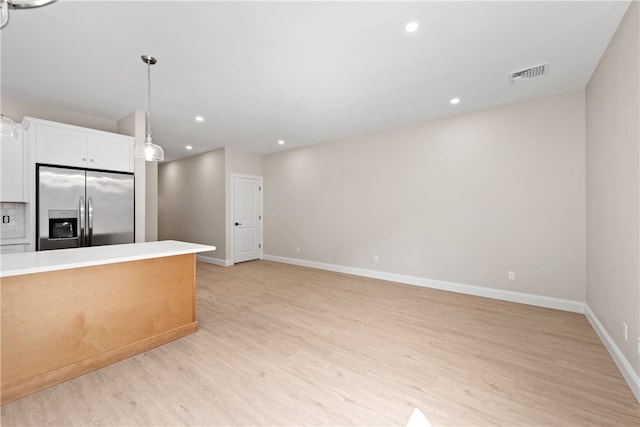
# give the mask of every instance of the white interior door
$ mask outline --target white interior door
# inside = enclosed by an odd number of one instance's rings
[[[262,178],[233,176],[233,241],[234,263],[257,259],[261,258],[262,248]]]

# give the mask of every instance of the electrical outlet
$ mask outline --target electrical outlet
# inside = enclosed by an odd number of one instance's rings
[[[8,215],[3,215],[2,218],[2,223],[5,224],[6,224],[10,223],[11,219],[10,221],[10,216]]]
[[[623,322],[623,336],[625,341],[629,340],[628,339],[628,327],[626,323],[627,322]]]
[[[373,256],[373,261],[376,263],[380,262],[379,261],[379,257],[376,255]]]
[[[509,271],[508,274],[508,280],[513,281],[517,280],[516,279],[515,272],[513,271]]]
[[[301,252],[301,250],[300,246],[297,246],[296,248],[296,252],[299,253]]]

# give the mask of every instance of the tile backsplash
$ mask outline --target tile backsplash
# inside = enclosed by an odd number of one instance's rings
[[[25,210],[26,204],[22,203],[12,203],[2,202],[0,207],[2,218],[2,222],[0,230],[1,231],[0,238],[4,239],[21,238],[25,238]]]

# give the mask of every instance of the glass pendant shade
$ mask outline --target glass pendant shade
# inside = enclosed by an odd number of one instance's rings
[[[27,9],[40,7],[45,6],[56,1],[57,0],[7,0],[7,2],[11,8],[16,9]]]
[[[135,157],[145,158],[146,161],[164,161],[164,153],[162,148],[158,145],[153,143],[150,139],[144,141],[146,142],[135,144]]]
[[[9,18],[9,9],[28,9],[40,7],[45,6],[56,1],[57,0],[0,0],[0,29],[4,28],[8,24]]]
[[[0,136],[4,137],[15,138],[17,135],[17,127],[15,123],[9,118],[1,114],[0,115]]]

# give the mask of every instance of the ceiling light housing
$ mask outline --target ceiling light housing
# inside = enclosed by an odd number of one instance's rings
[[[204,121],[204,117],[202,116],[195,116],[195,120],[199,122],[203,122]]]
[[[411,33],[416,32],[419,28],[419,24],[416,22],[411,22],[407,24],[406,23],[405,30],[406,32]]]
[[[460,102],[460,98],[452,98],[450,101],[451,104],[455,105],[459,103]]]
[[[279,140],[278,143],[280,145],[284,145],[285,143],[285,141],[283,140]]]
[[[192,150],[193,147],[189,145],[188,145],[184,147],[188,150]]]

